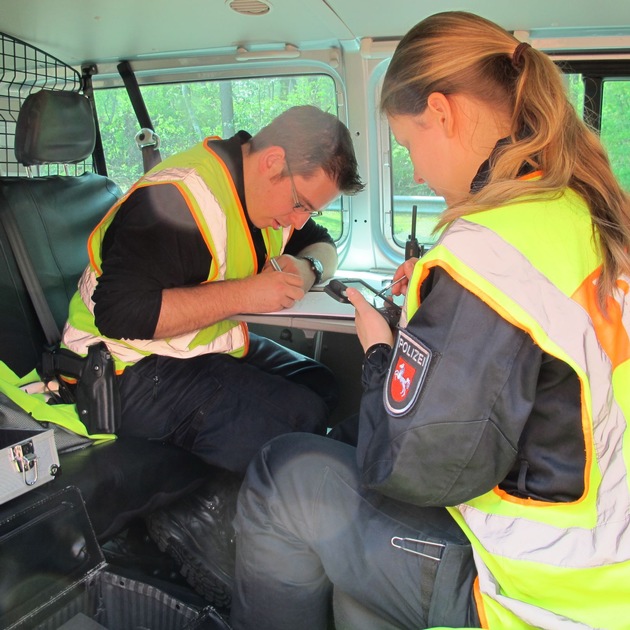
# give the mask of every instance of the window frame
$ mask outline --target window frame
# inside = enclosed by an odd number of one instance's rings
[[[601,119],[603,103],[603,85],[605,81],[619,79],[626,79],[630,81],[630,59],[566,59],[552,56],[553,60],[557,63],[564,74],[582,74],[585,86],[583,120],[597,132],[601,131]]]

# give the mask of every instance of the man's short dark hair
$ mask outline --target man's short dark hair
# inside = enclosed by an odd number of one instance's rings
[[[306,105],[292,107],[281,114],[250,139],[251,152],[259,151],[271,146],[279,146],[283,148],[292,173],[309,176],[320,167],[335,182],[341,193],[354,195],[365,187],[359,176],[357,162],[349,130],[338,118],[313,106]]]

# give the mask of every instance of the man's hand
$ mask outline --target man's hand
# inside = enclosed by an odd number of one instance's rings
[[[260,274],[237,281],[239,285],[246,285],[247,294],[244,298],[244,309],[239,312],[246,313],[270,312],[292,307],[295,303],[303,298],[305,294],[302,277],[297,273],[292,272],[290,266],[276,258],[283,271],[277,271],[268,263]],[[293,258],[288,255],[282,258]]]
[[[162,293],[162,304],[154,338],[167,338],[182,335],[243,313],[271,312],[291,307],[304,296],[303,281],[299,275],[275,270],[269,268],[262,273],[241,279],[210,282],[196,286],[166,289]]]
[[[315,274],[311,267],[311,263],[302,257],[311,257],[320,261],[323,267],[322,281],[326,281],[333,276],[337,268],[338,260],[336,248],[329,243],[324,242],[320,242],[305,247],[294,256],[285,253],[273,259],[279,264],[283,271],[301,275],[303,282],[303,288],[305,292],[309,291],[312,287],[315,281]]]
[[[196,286],[171,288],[162,290],[162,301],[159,319],[153,339],[173,337],[200,329],[238,314],[272,312],[292,307],[313,285],[314,276],[308,261],[284,253],[274,259],[282,270],[277,272],[268,261],[260,274],[237,280],[214,281]],[[318,243],[301,250],[300,255],[310,255],[322,261],[325,271],[323,279],[329,279],[336,269],[337,254],[335,248],[326,243]]]
[[[273,259],[284,272],[300,276],[302,280],[302,286],[305,292],[309,290],[313,284],[315,277],[310,265],[309,261],[287,254],[283,254]],[[271,265],[267,263],[264,269],[267,270]]]

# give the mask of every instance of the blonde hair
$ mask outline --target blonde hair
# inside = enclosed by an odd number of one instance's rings
[[[438,229],[453,222],[458,217],[501,205],[518,197],[560,192],[568,186],[579,193],[588,203],[594,227],[594,236],[601,252],[603,269],[598,284],[599,303],[603,311],[606,298],[614,291],[619,275],[630,273],[630,200],[613,175],[606,153],[597,136],[578,116],[568,99],[561,72],[547,55],[519,42],[515,37],[497,25],[476,15],[464,12],[446,12],[433,15],[413,27],[399,43],[385,76],[381,97],[381,111],[389,115],[418,115],[425,110],[428,96],[434,92],[449,94],[462,93],[512,112],[510,141],[492,156],[492,166],[487,186],[443,212]],[[524,163],[543,173],[540,179],[527,181],[516,178]]]

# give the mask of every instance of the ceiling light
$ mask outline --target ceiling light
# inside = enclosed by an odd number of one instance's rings
[[[270,11],[271,7],[268,2],[261,0],[227,0],[228,6],[234,11],[242,15],[257,16],[266,14]]]

